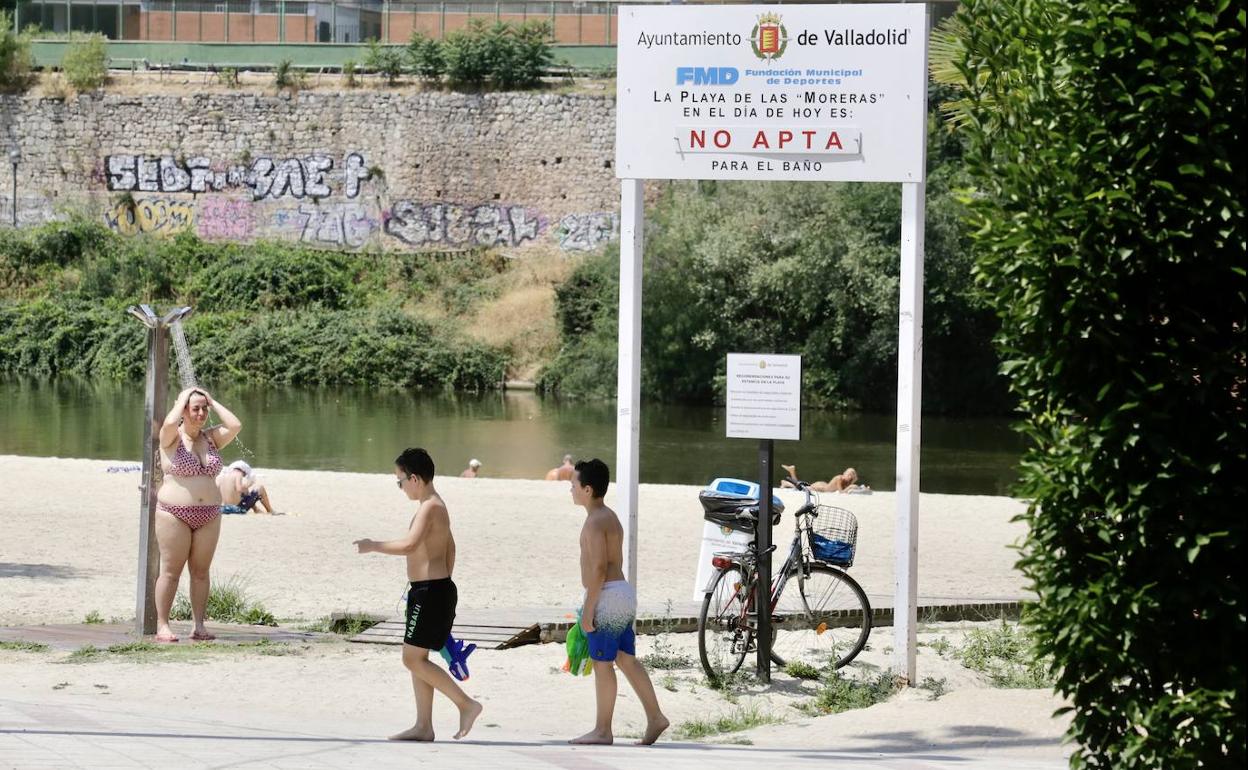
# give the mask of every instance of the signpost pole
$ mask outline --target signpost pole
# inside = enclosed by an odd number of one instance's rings
[[[770,597],[771,590],[772,560],[771,481],[774,458],[774,442],[770,439],[762,439],[759,444],[759,518],[757,528],[757,544],[759,556],[758,583],[756,588],[755,607],[758,614],[757,671],[759,681],[769,683],[771,679],[771,661],[772,635]]]
[[[156,465],[159,436],[158,405],[163,403],[167,385],[168,354],[167,349],[167,330],[152,313],[149,320],[143,319],[148,327],[148,364],[145,393],[142,477],[141,488],[135,631],[138,636],[154,634],[156,630],[156,619],[154,592],[159,566],[159,555],[154,529],[157,491],[159,487],[159,477]]]
[[[620,273],[617,396],[616,470],[617,512],[624,530],[624,568],[626,579],[636,588],[637,581],[638,495],[642,269],[644,212],[643,183],[640,179],[621,179]]]

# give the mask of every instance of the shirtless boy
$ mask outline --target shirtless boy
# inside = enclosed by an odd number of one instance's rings
[[[636,613],[636,593],[623,574],[623,530],[617,516],[603,501],[609,482],[609,469],[603,461],[594,459],[575,464],[571,480],[571,491],[574,503],[585,508],[587,516],[580,535],[581,572],[585,593],[580,623],[586,634],[594,673],[596,701],[596,723],[592,731],[570,741],[574,744],[609,744],[613,742],[612,721],[617,692],[616,665],[622,671],[645,709],[647,725],[639,744],[650,745],[669,727],[669,721],[660,710],[654,689],[644,667],[636,657],[633,624]]]
[[[411,728],[389,737],[393,740],[433,741],[432,704],[435,689],[450,699],[459,710],[459,729],[452,737],[459,739],[467,735],[482,710],[481,704],[467,696],[447,672],[429,660],[429,651],[443,648],[452,627],[457,606],[457,589],[451,578],[455,557],[455,546],[446,505],[433,486],[434,462],[424,449],[408,448],[395,461],[396,483],[409,499],[418,501],[418,508],[404,537],[391,541],[358,540],[354,542],[360,554],[372,552],[405,556],[409,582],[402,661],[411,674],[417,709],[417,721]]]

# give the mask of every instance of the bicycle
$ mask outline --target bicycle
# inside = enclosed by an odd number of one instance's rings
[[[794,513],[797,523],[787,559],[774,572],[770,596],[773,641],[770,657],[781,668],[790,663],[806,664],[820,671],[840,668],[854,659],[865,646],[871,629],[872,614],[869,602],[860,585],[845,571],[852,565],[858,524],[852,512],[821,504],[807,483],[789,477],[788,482],[805,492],[805,504]],[[755,539],[745,552],[715,553],[711,561],[716,570],[706,589],[698,623],[699,656],[703,667],[712,683],[738,672],[748,653],[757,651],[757,612],[755,607],[759,556]],[[738,531],[754,532],[758,516],[757,500],[705,493],[700,494],[708,520]],[[779,520],[779,513],[773,515],[773,524]]]

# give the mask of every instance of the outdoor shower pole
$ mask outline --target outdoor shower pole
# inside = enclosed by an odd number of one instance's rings
[[[148,355],[145,399],[140,511],[140,522],[136,601],[135,632],[139,637],[156,633],[155,586],[159,570],[159,554],[155,531],[155,515],[158,490],[162,479],[159,469],[159,435],[163,416],[160,409],[167,391],[168,373],[168,325],[189,315],[192,310],[188,307],[175,309],[163,318],[158,317],[149,305],[142,305],[129,307],[128,312],[143,322],[148,331]]]

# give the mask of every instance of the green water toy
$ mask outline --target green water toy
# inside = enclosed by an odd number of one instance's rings
[[[563,670],[574,675],[588,676],[592,670],[592,662],[589,655],[588,642],[580,622],[580,615],[578,611],[575,624],[567,631],[565,646],[566,646],[567,658],[563,666]]]

